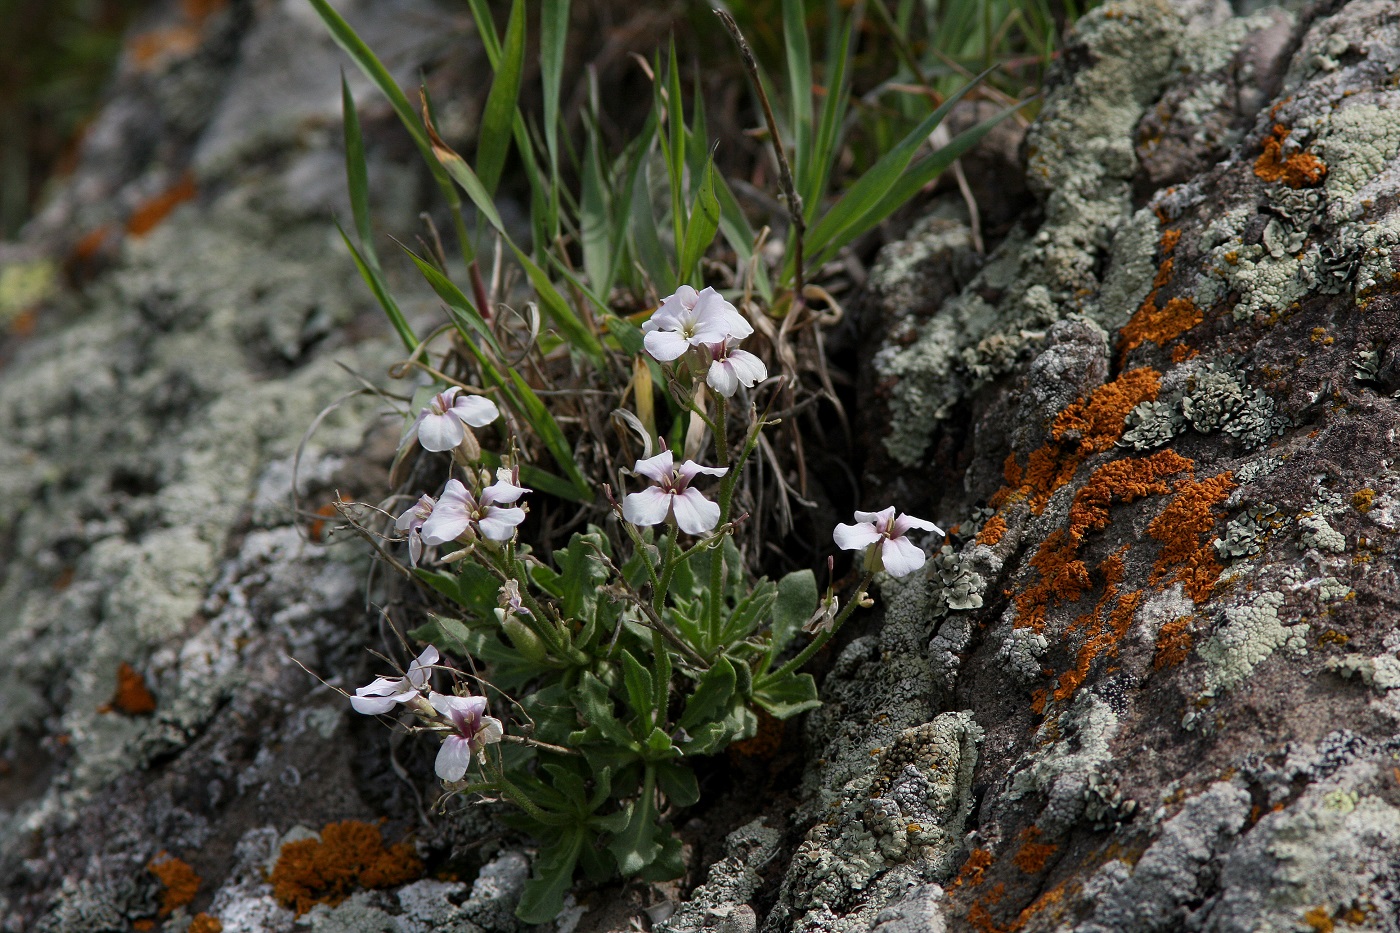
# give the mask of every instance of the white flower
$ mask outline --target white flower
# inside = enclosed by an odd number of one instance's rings
[[[623,505],[624,518],[635,525],[644,526],[660,524],[672,513],[680,529],[690,534],[701,534],[712,530],[718,522],[720,510],[717,504],[708,500],[697,490],[688,487],[698,474],[724,476],[729,468],[704,467],[689,459],[676,469],[671,451],[665,451],[653,457],[636,461],[634,471],[657,483],[643,491],[626,495]]]
[[[753,333],[753,327],[733,306],[710,286],[697,293],[692,287],[683,285],[672,295],[665,299],[660,307],[642,327],[646,351],[658,361],[671,361],[680,357],[692,347],[723,343],[730,337],[743,339]]]
[[[464,440],[465,426],[482,427],[496,420],[500,413],[496,405],[484,397],[463,394],[460,388],[454,386],[434,396],[427,406],[421,410],[409,433],[415,433],[424,449],[436,452],[451,450]]]
[[[428,699],[433,708],[451,723],[454,732],[445,738],[435,761],[435,773],[444,781],[453,782],[461,780],[469,767],[473,753],[478,752],[484,745],[499,742],[503,735],[503,725],[498,719],[484,715],[487,705],[486,698],[479,696],[460,697],[432,692]]]
[[[398,517],[395,524],[396,529],[407,534],[410,552],[411,565],[415,567],[422,554],[423,546],[421,535],[421,527],[431,515],[435,506],[434,499],[424,493],[416,503]]]
[[[746,389],[767,378],[766,366],[758,357],[748,351],[737,349],[738,341],[730,339],[707,347],[712,360],[707,376],[707,384],[726,399],[735,394],[741,383]]]
[[[423,544],[438,545],[457,540],[474,523],[484,538],[495,541],[505,541],[514,536],[515,528],[525,519],[525,509],[518,507],[501,507],[498,503],[509,505],[531,490],[514,484],[507,479],[501,479],[484,489],[478,501],[459,480],[450,479],[432,511],[420,527]]]
[[[838,524],[833,535],[835,542],[840,549],[855,550],[867,549],[866,568],[872,571],[883,569],[895,577],[902,577],[922,567],[926,560],[925,552],[905,537],[912,528],[946,534],[934,523],[902,513],[895,517],[896,509],[892,506],[878,512],[855,511],[856,524]]]
[[[356,696],[351,698],[352,707],[360,714],[377,715],[390,711],[397,703],[411,702],[427,684],[432,668],[439,660],[439,651],[430,644],[410,665],[406,676],[397,678],[380,677],[368,685],[356,689]]]

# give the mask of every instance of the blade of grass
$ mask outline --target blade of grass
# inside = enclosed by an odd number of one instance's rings
[[[652,286],[657,289],[666,288],[675,275],[660,239],[657,223],[652,208],[650,193],[650,168],[644,161],[634,178],[631,202],[632,223],[628,227],[632,235],[636,254],[646,274],[650,277]]]
[[[492,18],[488,3],[484,0],[467,0],[480,38],[487,55],[489,63],[494,73],[501,54],[501,43]]]
[[[437,163],[466,193],[478,210],[495,229],[504,233],[504,225],[496,209],[492,198],[481,181],[464,159],[441,139],[431,121],[424,124],[431,139],[431,151]]]
[[[488,195],[493,195],[499,182],[510,147],[518,97],[522,82],[526,39],[526,14],[524,0],[513,1],[500,56],[494,65],[494,77],[485,106],[478,135],[476,173]]]
[[[418,256],[405,245],[399,244],[440,298],[468,322],[473,332],[491,348],[498,358],[504,355],[494,334],[475,306],[466,295],[438,269]]]
[[[522,266],[546,313],[574,349],[578,349],[601,364],[604,354],[603,348],[596,335],[575,312],[556,288],[545,271],[511,241],[502,231],[503,238]]]
[[[540,16],[540,63],[543,94],[543,125],[552,178],[557,180],[558,154],[559,104],[570,11],[570,0],[542,0]]]
[[[379,270],[379,262],[374,248],[369,210],[367,169],[363,143],[356,106],[348,84],[342,70],[341,81],[347,183],[353,218],[365,260],[375,270]]]
[[[585,142],[583,168],[581,175],[581,196],[578,214],[578,231],[584,269],[592,288],[602,296],[611,293],[613,262],[611,230],[612,222],[606,182],[603,176],[601,149],[597,124],[589,118],[585,123]]]
[[[806,246],[812,255],[822,251],[839,236],[850,233],[848,240],[869,227],[856,225],[881,203],[903,174],[920,147],[926,143],[927,138],[963,96],[986,76],[985,71],[975,80],[970,82],[922,121],[856,181],[833,207],[827,211],[808,233]]]
[[[826,98],[823,104],[821,116],[812,147],[812,153],[806,164],[806,174],[801,178],[805,183],[801,191],[809,224],[815,220],[815,214],[822,202],[839,149],[838,144],[849,97],[846,73],[851,51],[852,18],[846,17],[831,63],[833,70],[828,77]]]
[[[794,147],[795,173],[799,179],[804,176],[807,161],[812,157],[810,147],[813,124],[811,58],[806,22],[805,0],[782,0],[782,14]]]
[[[667,94],[666,109],[668,134],[664,141],[671,195],[672,219],[675,248],[678,256],[683,240],[687,217],[685,210],[684,175],[686,146],[686,132],[683,101],[674,38],[672,38],[669,49],[669,62],[667,74]]]
[[[389,291],[378,270],[370,266],[337,221],[336,226],[360,273],[385,312],[395,330],[407,349],[412,352],[418,347],[419,341],[404,317]]]
[[[821,253],[826,259],[861,233],[876,225],[908,201],[919,191],[970,149],[998,123],[1016,111],[1021,105],[1007,109],[986,121],[963,132],[935,152],[923,158],[902,175],[883,197],[856,221],[830,241]]]

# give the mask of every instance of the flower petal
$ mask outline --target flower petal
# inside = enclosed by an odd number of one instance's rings
[[[891,527],[891,534],[895,537],[902,537],[911,529],[935,532],[941,535],[945,534],[944,530],[932,522],[901,513]]]
[[[668,450],[664,450],[652,457],[636,461],[633,471],[659,484],[674,476],[674,460],[672,452]]]
[[[505,541],[514,536],[516,527],[524,521],[526,513],[522,508],[516,507],[505,508],[492,506],[486,510],[485,514],[477,523],[484,538],[495,541]]]
[[[739,380],[733,368],[727,360],[717,360],[712,362],[707,373],[706,383],[716,392],[726,398],[731,398],[737,392]]]
[[[474,427],[482,427],[495,421],[500,415],[498,407],[489,399],[483,397],[470,395],[464,395],[456,399],[452,409],[452,414],[465,423]]]
[[[643,491],[626,495],[623,504],[623,515],[626,520],[634,525],[645,526],[655,525],[665,521],[671,507],[673,496],[655,487],[651,487]]]
[[[703,466],[692,460],[687,460],[677,470],[678,475],[687,483],[693,480],[697,475],[702,474],[714,476],[724,476],[728,471],[728,467],[709,467]]]
[[[906,538],[892,538],[884,541],[881,546],[881,555],[884,568],[891,576],[902,577],[922,567],[926,560],[925,552]]]
[[[465,429],[462,422],[452,415],[427,413],[423,416],[418,428],[418,439],[425,450],[436,452],[448,451],[456,447],[464,439]]]
[[[655,330],[646,334],[644,338],[644,346],[648,353],[658,361],[666,362],[675,360],[684,354],[690,348],[690,342],[678,332],[674,330]]]
[[[431,513],[435,505],[435,501],[430,496],[423,494],[415,504],[398,516],[395,526],[398,531],[407,531],[421,524]]]
[[[469,739],[454,735],[449,735],[444,740],[435,761],[435,772],[442,781],[454,782],[462,779],[470,765],[472,752]]]
[[[356,712],[368,715],[377,715],[389,712],[396,705],[397,701],[389,697],[355,696],[350,698],[352,707]]]
[[[726,300],[712,287],[708,287],[699,293],[693,312],[697,327],[696,336],[707,335],[702,342],[709,343],[720,342],[728,337],[743,338],[753,334],[753,327],[738,311],[731,303]],[[718,337],[710,336],[715,334],[723,335]]]
[[[412,567],[416,568],[417,564],[421,558],[423,550],[423,543],[420,531],[414,531],[409,537],[410,562]]]
[[[698,490],[688,489],[683,492],[675,495],[673,505],[676,521],[681,530],[689,534],[696,535],[706,533],[714,529],[718,522],[720,515],[719,505],[705,498]]]
[[[440,545],[458,539],[470,526],[470,518],[465,509],[459,507],[455,509],[438,509],[425,521],[420,533],[423,542],[428,545]]]
[[[747,388],[766,379],[768,375],[766,367],[760,358],[747,351],[737,349],[729,351],[729,362],[732,370],[739,381]]]
[[[431,667],[439,662],[440,654],[434,645],[428,645],[420,655],[410,664],[407,674],[407,681],[415,688],[421,690],[426,684],[431,674]]]
[[[487,505],[502,503],[508,504],[516,502],[522,496],[530,492],[528,488],[516,485],[506,480],[500,480],[483,490],[480,504]]]
[[[851,550],[858,550],[863,549],[880,540],[882,536],[869,521],[856,524],[838,524],[833,532],[833,538],[836,544],[840,549]],[[863,513],[857,512],[857,518]]]
[[[858,522],[868,522],[873,524],[877,524],[883,519],[886,524],[895,517],[895,507],[891,506],[878,512],[871,512],[855,511],[855,517]]]
[[[486,716],[482,718],[480,728],[474,737],[474,742],[478,748],[486,744],[493,744],[500,741],[504,733],[501,721],[493,717]]]

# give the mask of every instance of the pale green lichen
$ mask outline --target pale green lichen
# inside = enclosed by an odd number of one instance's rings
[[[1340,223],[1353,221],[1359,213],[1358,193],[1381,174],[1400,152],[1400,109],[1365,103],[1345,103],[1318,121],[1317,136],[1313,146],[1328,168],[1325,184],[1331,218]]]
[[[1343,554],[1347,548],[1346,540],[1321,514],[1306,514],[1298,518],[1298,525],[1300,529],[1299,544],[1304,549],[1316,548],[1317,550]]]
[[[1130,412],[1125,421],[1127,428],[1118,445],[1144,450],[1162,445],[1189,428],[1205,435],[1220,430],[1241,440],[1247,449],[1258,447],[1283,431],[1287,423],[1270,397],[1260,389],[1249,387],[1245,374],[1226,361],[1213,361],[1206,364],[1188,364],[1184,377],[1176,377],[1180,386],[1156,400],[1141,403]]]
[[[1243,515],[1228,522],[1225,535],[1214,542],[1214,547],[1219,557],[1226,560],[1258,555],[1262,550],[1263,542],[1273,526],[1277,510],[1274,506],[1264,505],[1246,511]]]
[[[1304,623],[1289,625],[1280,620],[1278,613],[1283,604],[1283,595],[1278,593],[1264,593],[1255,597],[1250,603],[1226,607],[1222,612],[1223,623],[1197,652],[1207,663],[1205,696],[1213,696],[1234,689],[1247,680],[1254,670],[1277,650],[1305,653],[1308,625]]]

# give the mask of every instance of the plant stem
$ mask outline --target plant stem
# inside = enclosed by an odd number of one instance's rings
[[[835,618],[829,628],[822,632],[795,657],[775,672],[763,679],[770,682],[782,678],[796,671],[812,657],[835,635],[862,600],[874,576],[872,572],[867,572],[858,586],[854,596]]]
[[[666,545],[663,557],[662,572],[659,585],[654,589],[652,603],[654,612],[659,616],[663,612],[665,599],[674,574],[676,563],[676,548],[678,529],[673,519],[668,524],[668,532]]]

